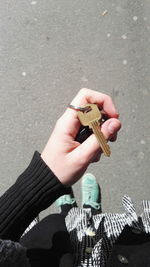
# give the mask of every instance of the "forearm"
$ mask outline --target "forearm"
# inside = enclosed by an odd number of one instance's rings
[[[38,214],[41,211],[45,209],[49,206],[61,195],[67,192],[69,190],[64,187],[53,173],[41,158],[40,154],[36,151],[31,162],[27,169],[20,175],[16,182],[0,199],[0,238],[5,239],[18,240],[26,228],[30,223]]]

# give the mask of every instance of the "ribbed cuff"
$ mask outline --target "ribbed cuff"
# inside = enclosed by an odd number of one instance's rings
[[[40,153],[36,151],[33,157],[31,162],[27,168],[19,177],[16,182],[0,199],[0,237],[14,240],[18,240],[18,239],[30,223],[41,211],[45,209],[49,206],[61,195],[66,194],[70,192],[70,188],[65,187],[58,179],[46,164],[41,157]]]

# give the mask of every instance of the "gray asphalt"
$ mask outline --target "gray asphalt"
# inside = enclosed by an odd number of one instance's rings
[[[23,0],[0,0],[0,136],[0,162],[1,166],[0,183],[0,194],[4,193],[15,181],[17,177],[29,163],[34,151],[37,150],[41,152],[54,126],[57,119],[63,112],[80,88],[86,87],[111,95],[119,111],[122,127],[116,143],[110,144],[112,152],[110,159],[102,157],[101,162],[93,164],[88,168],[88,172],[92,172],[97,178],[101,186],[103,206],[103,211],[110,212],[122,212],[121,197],[127,193],[134,201],[137,213],[142,212],[141,199],[150,199],[150,132],[150,74],[150,2],[146,0],[123,1],[119,0],[107,0],[103,1],[95,0],[39,0],[35,1]],[[76,199],[81,206],[80,181],[74,187]],[[41,214],[41,218],[51,212],[58,211],[53,206]]]

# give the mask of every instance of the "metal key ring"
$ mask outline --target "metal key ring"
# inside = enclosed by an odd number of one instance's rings
[[[69,108],[74,109],[72,110],[84,112],[89,110],[90,107],[86,106],[87,107],[78,107],[70,104],[68,107]]]

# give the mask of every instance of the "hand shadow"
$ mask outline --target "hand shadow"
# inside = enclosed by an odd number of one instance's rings
[[[60,266],[65,267],[69,267],[73,266],[73,260],[70,239],[65,224],[65,219],[63,215],[59,214],[53,214],[48,216],[35,226],[24,236],[20,239],[20,243],[27,248],[27,255],[29,259],[30,263],[32,267],[47,267],[51,266],[56,267]]]

